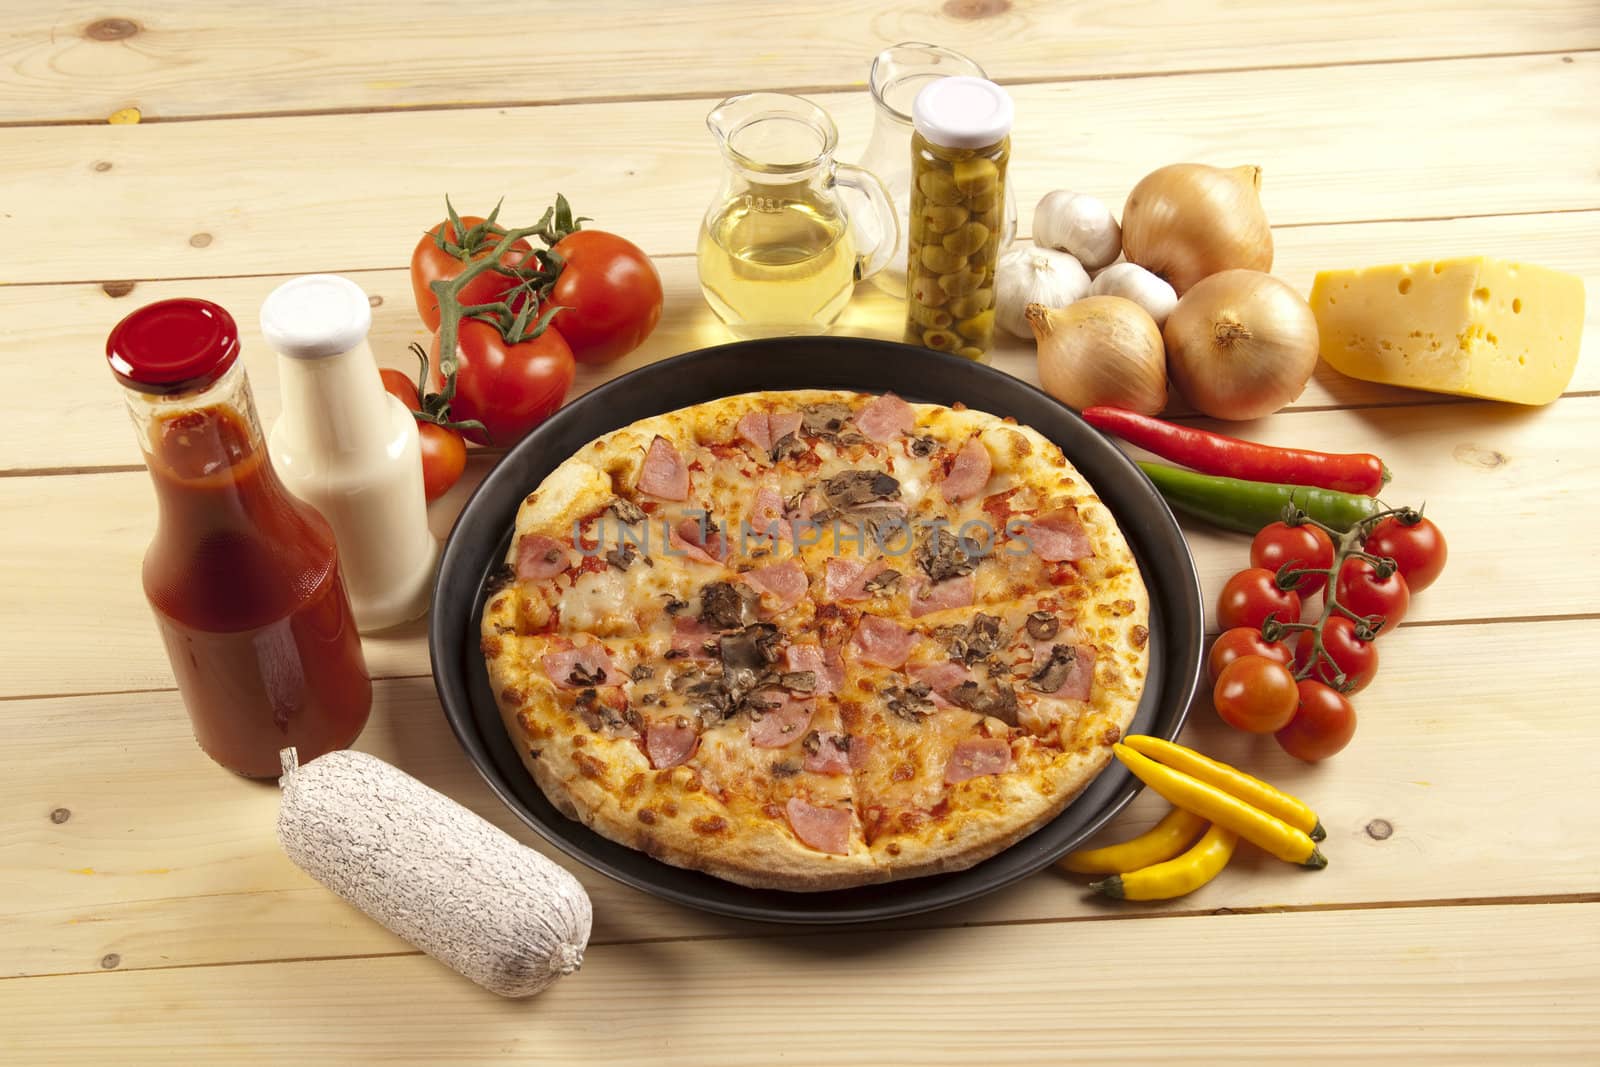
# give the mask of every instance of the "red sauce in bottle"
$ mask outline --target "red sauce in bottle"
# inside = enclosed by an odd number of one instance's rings
[[[273,470],[251,410],[247,385],[240,381],[234,391],[243,411],[201,388],[194,407],[167,403],[153,409],[145,457],[160,503],[159,527],[144,559],[143,580],[200,747],[221,766],[250,777],[278,777],[280,748],[295,746],[301,763],[354,742],[368,720],[372,691],[330,527],[319,513],[289,494]],[[216,378],[233,364],[230,354]]]

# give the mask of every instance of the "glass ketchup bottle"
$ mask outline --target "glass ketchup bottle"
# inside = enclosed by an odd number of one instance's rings
[[[222,307],[200,299],[173,299],[146,306],[125,317],[107,337],[107,358],[124,391],[159,501],[159,524],[144,560],[143,583],[200,746],[219,765],[247,777],[277,778],[279,749],[295,745],[302,763],[355,741],[369,718],[372,690],[330,527],[318,512],[288,493],[271,466],[242,364],[235,322]]]

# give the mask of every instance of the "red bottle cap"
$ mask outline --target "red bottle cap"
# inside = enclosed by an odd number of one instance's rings
[[[162,395],[182,393],[202,388],[217,380],[236,361],[240,348],[236,324],[227,311],[217,304],[199,299],[183,298],[155,302],[131,313],[115,326],[107,338],[106,355],[115,376],[124,386],[141,392]]]

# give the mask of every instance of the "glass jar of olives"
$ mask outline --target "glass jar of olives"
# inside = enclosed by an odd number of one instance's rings
[[[1004,215],[1004,192],[1014,108],[1010,97],[1000,86],[980,78],[957,76],[934,81],[919,93],[913,106],[912,177],[910,196],[906,342],[975,359],[986,359],[994,331],[994,282]]]

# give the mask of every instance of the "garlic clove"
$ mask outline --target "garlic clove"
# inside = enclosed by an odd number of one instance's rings
[[[1036,303],[1049,308],[1062,308],[1089,294],[1091,284],[1087,273],[1076,258],[1067,253],[1040,247],[1027,247],[1008,252],[997,263],[994,285],[995,322],[1002,328],[1020,339],[1031,340],[1034,336],[1025,315],[1027,304]]]
[[[1037,244],[1072,254],[1087,271],[1094,271],[1116,260],[1122,249],[1121,229],[1105,203],[1094,197],[1065,190],[1057,190],[1045,195],[1036,206],[1032,235]]]
[[[1095,274],[1090,291],[1092,295],[1118,296],[1131,300],[1145,309],[1158,325],[1163,325],[1178,303],[1177,293],[1167,282],[1136,264],[1123,262],[1108,267]]]

